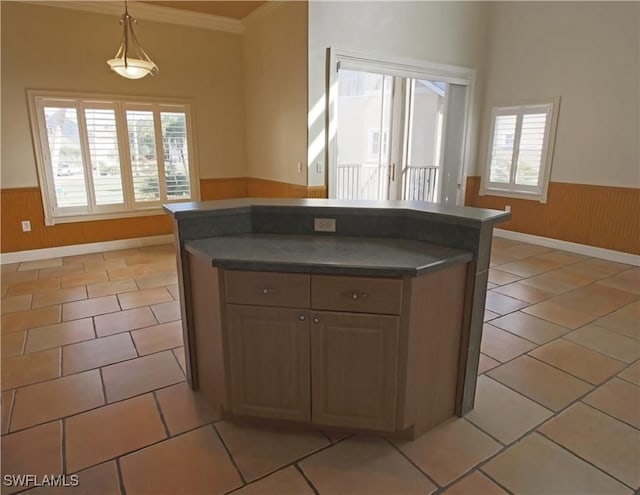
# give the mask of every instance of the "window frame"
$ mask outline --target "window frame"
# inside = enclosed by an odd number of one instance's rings
[[[493,105],[491,108],[486,158],[481,176],[480,195],[487,195],[532,200],[546,203],[554,152],[560,97],[539,100],[531,100],[524,102]],[[517,162],[520,152],[520,141],[523,115],[534,113],[536,109],[544,111],[548,116],[545,123],[545,127],[538,184],[534,186],[520,185],[515,183],[516,169],[513,158]],[[516,115],[516,126],[513,138],[512,164],[510,182],[506,183],[490,182],[493,145],[496,123],[496,118],[501,115]]]
[[[87,93],[48,90],[27,90],[27,99],[36,165],[44,209],[45,225],[50,226],[58,224],[120,218],[138,217],[163,214],[162,205],[168,203],[198,201],[200,197],[199,170],[196,149],[195,116],[194,103],[192,99]],[[162,134],[157,135],[157,130],[161,127],[160,116],[162,112],[176,112],[185,114],[186,141],[188,160],[190,195],[188,199],[169,199],[145,202],[135,200],[126,114],[127,110],[154,111],[154,136],[159,179],[164,169],[164,143]],[[49,154],[48,134],[44,110],[48,105],[74,109],[78,115],[78,128],[87,203],[87,207],[58,207],[55,192],[55,181],[53,168]],[[86,108],[114,110],[123,202],[115,205],[96,205],[91,167],[91,160],[84,112]],[[159,180],[159,191],[166,191],[166,185],[164,180]]]

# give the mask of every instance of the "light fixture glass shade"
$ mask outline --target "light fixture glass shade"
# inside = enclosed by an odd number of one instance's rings
[[[123,34],[120,46],[114,58],[107,61],[111,69],[121,76],[130,79],[139,79],[149,75],[153,75],[158,72],[158,68],[139,44],[132,25],[136,22],[128,13],[127,6],[125,1],[125,12],[121,17],[120,22],[123,26]]]

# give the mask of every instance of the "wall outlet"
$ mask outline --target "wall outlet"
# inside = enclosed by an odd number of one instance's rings
[[[24,232],[30,232],[31,230],[31,225],[30,221],[26,220],[25,221],[21,221],[21,225],[23,233]]]
[[[511,212],[511,205],[505,205],[504,210],[506,212]]]
[[[302,162],[297,162],[297,172],[300,173],[302,172]]]
[[[336,218],[314,218],[314,231],[319,232],[336,232]]]
[[[324,169],[322,161],[317,161],[316,164],[316,173],[320,173],[319,174],[324,172]]]

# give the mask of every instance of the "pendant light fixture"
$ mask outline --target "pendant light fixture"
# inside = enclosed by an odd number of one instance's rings
[[[112,70],[121,76],[130,79],[139,79],[144,77],[149,74],[153,75],[158,72],[158,68],[142,48],[138,41],[134,31],[133,26],[137,21],[128,14],[127,3],[125,0],[125,11],[119,22],[123,25],[123,34],[120,46],[114,58],[107,61]]]

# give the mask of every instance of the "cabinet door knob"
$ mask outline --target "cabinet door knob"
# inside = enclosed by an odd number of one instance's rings
[[[276,293],[278,290],[274,288],[265,287],[263,288],[262,288],[261,292],[266,295]]]
[[[305,315],[299,315],[299,320],[301,321],[305,321]]]
[[[357,293],[359,292],[353,292],[352,295],[352,299],[357,300],[361,298],[365,298],[369,295],[368,294],[363,292]]]
[[[314,323],[317,324],[321,321],[320,320],[318,317],[314,317],[313,320]]]

